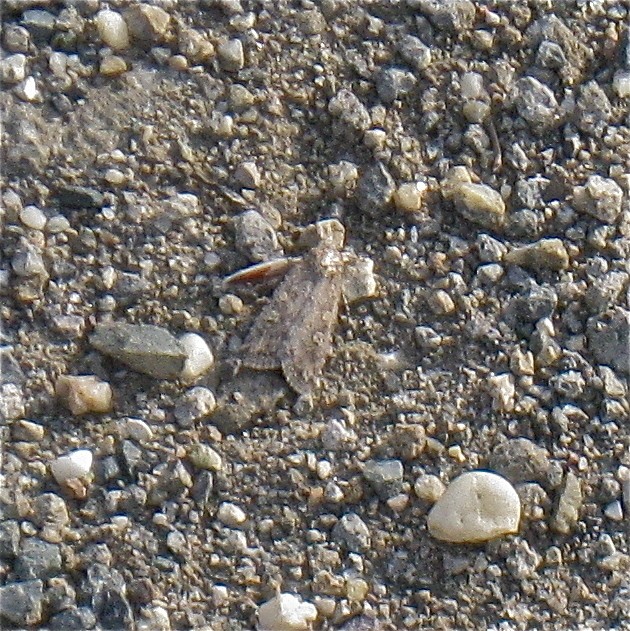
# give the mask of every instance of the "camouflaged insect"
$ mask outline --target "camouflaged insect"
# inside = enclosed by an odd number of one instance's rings
[[[343,274],[346,258],[342,252],[345,234],[343,227],[337,220],[327,220],[314,225],[308,236],[316,238],[317,244],[301,259],[293,261],[285,277],[275,291],[269,303],[255,321],[245,341],[241,363],[246,367],[262,370],[274,370],[281,369],[289,385],[301,395],[308,395],[318,383],[321,372],[332,348],[332,332],[337,321],[343,286]],[[252,277],[245,271],[232,276],[227,280],[248,280],[262,274],[259,264]],[[270,262],[270,268],[276,267],[278,263]]]

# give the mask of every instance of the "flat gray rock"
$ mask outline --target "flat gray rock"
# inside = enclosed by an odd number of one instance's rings
[[[179,376],[183,368],[187,356],[185,350],[175,337],[164,328],[151,325],[141,325],[122,323],[98,324],[90,338],[91,345],[102,353],[111,357],[125,364],[133,370],[160,379],[173,379]]]

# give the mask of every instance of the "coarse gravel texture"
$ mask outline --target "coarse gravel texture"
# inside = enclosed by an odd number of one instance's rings
[[[365,1],[157,0],[153,2],[4,0],[2,16],[2,259],[0,264],[3,443],[0,540],[0,619],[5,628],[254,630],[258,607],[280,592],[295,594],[319,610],[314,629],[599,630],[630,628],[630,476],[628,259],[630,230],[630,55],[628,2],[417,0]],[[348,248],[374,261],[378,296],[341,308],[331,356],[311,400],[295,395],[279,373],[238,370],[239,346],[268,299],[274,281],[224,289],[223,277],[268,257],[300,255],[300,232],[310,224],[332,216],[344,223]],[[520,532],[476,547],[431,539],[425,519],[442,486],[471,469],[489,469],[506,477],[522,499]],[[98,322],[157,325],[176,337],[196,332],[207,342],[216,362],[193,384],[152,378],[99,353],[89,342]],[[93,375],[112,386],[113,412],[75,416],[54,396],[61,375]],[[50,463],[76,449],[90,449],[95,460],[88,479],[61,488],[52,477]]]

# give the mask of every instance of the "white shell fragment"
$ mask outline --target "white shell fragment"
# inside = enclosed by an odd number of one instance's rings
[[[504,478],[494,473],[483,471],[473,471],[462,474],[452,481],[444,493],[430,511],[427,520],[428,529],[431,535],[437,539],[457,543],[478,543],[518,532],[521,510],[520,499],[512,485]]]
[[[51,463],[50,468],[55,479],[59,484],[63,484],[72,479],[79,479],[84,477],[90,472],[92,464],[93,458],[91,451],[83,449],[80,449],[60,457]]]
[[[200,335],[193,333],[188,333],[181,336],[179,341],[185,351],[186,357],[184,365],[180,377],[184,383],[191,383],[210,369],[214,363],[214,358],[213,354],[205,340]]]
[[[301,631],[309,628],[309,623],[313,621],[317,618],[317,610],[314,605],[302,601],[297,597],[291,594],[280,594],[271,600],[265,603],[260,607],[258,615],[259,620],[258,631]]]

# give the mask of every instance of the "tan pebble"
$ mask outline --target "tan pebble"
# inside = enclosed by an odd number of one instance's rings
[[[100,68],[100,73],[105,76],[112,77],[118,76],[127,71],[127,65],[124,59],[118,56],[112,55],[106,57],[101,61]]]
[[[138,40],[154,42],[162,40],[170,24],[170,15],[161,8],[144,3],[140,3],[132,7],[124,13],[124,17],[131,35]]]
[[[109,383],[101,381],[94,375],[79,376],[61,375],[55,385],[56,394],[75,416],[87,413],[106,413],[112,411],[112,391]]]
[[[429,305],[434,312],[435,313],[441,315],[447,315],[453,313],[455,310],[455,303],[446,291],[442,290],[438,290],[432,294],[429,299]]]
[[[568,268],[569,264],[569,255],[562,241],[556,238],[551,238],[547,239],[542,239],[535,243],[516,248],[507,253],[505,257],[506,262],[535,270],[544,269],[548,269],[558,271]]]
[[[416,479],[414,486],[414,492],[418,498],[432,504],[436,502],[443,494],[446,488],[443,482],[436,475],[425,474]]]
[[[505,203],[498,192],[484,184],[463,183],[454,191],[453,198],[456,206],[462,215],[466,218],[485,227],[495,229],[502,227],[505,222]]]
[[[405,212],[415,212],[421,209],[423,202],[425,193],[428,187],[426,183],[422,182],[403,183],[394,194],[394,202],[398,210]]]
[[[224,315],[237,315],[243,312],[243,301],[237,296],[233,294],[226,294],[221,296],[219,300],[219,308]]]
[[[99,34],[104,44],[115,50],[123,50],[129,47],[129,35],[127,25],[121,14],[110,10],[100,10],[96,17],[96,23]]]

